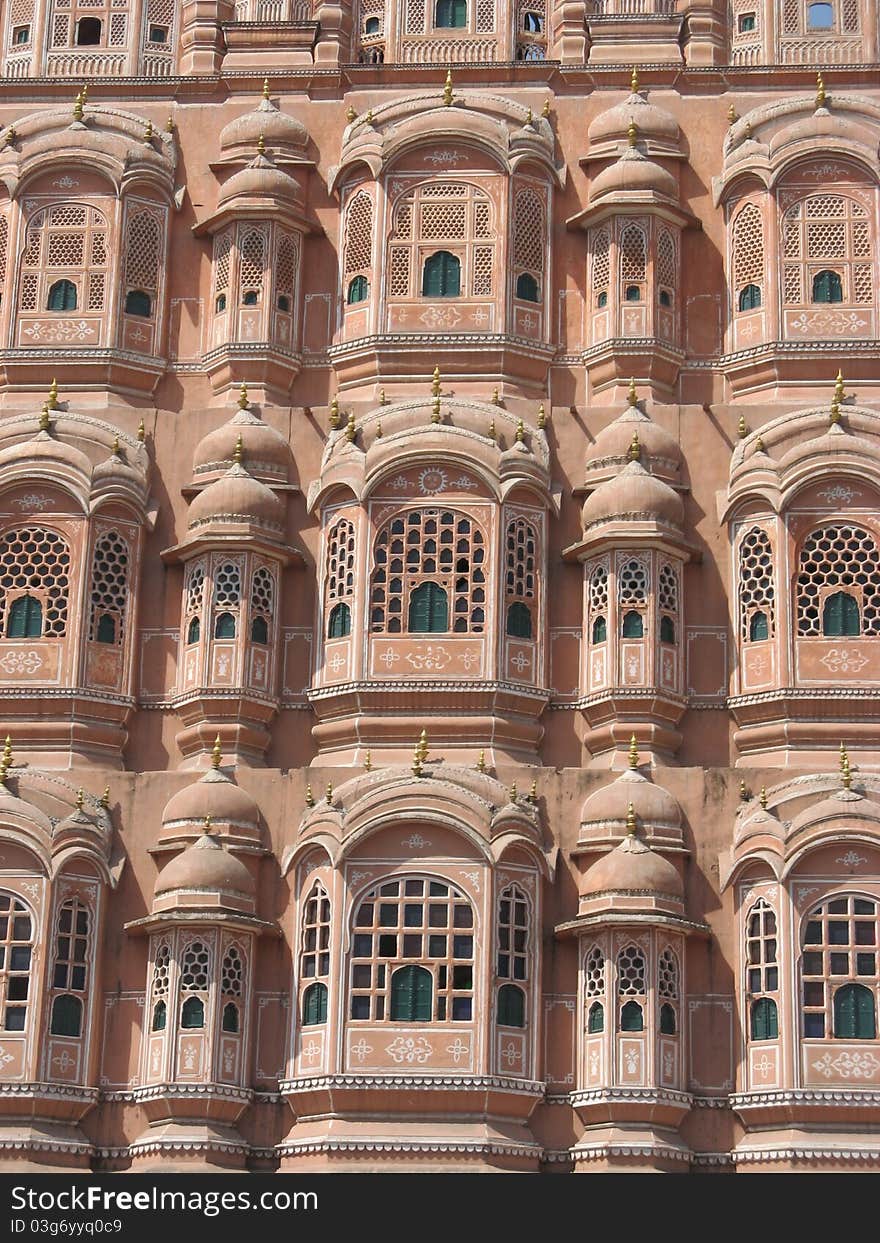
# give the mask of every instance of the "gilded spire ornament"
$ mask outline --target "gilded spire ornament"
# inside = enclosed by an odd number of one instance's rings
[[[545,99],[541,114],[543,118],[548,119],[551,113],[551,105],[549,97]]]
[[[752,136],[752,129],[751,122],[747,120],[745,124],[744,130],[744,134],[746,139],[750,139]]]
[[[154,134],[152,120],[147,120],[143,141],[145,145],[151,145]]]
[[[842,403],[845,397],[845,388],[843,376],[841,370],[839,370],[836,377],[834,395],[838,403]]]
[[[497,406],[501,404],[500,403],[499,389],[495,387],[492,394],[492,404]]]
[[[356,437],[356,428],[354,411],[349,413],[346,428],[346,438],[349,443],[354,442]]]
[[[212,816],[209,814],[205,816],[203,823],[203,833],[210,835],[212,831],[213,821]]]
[[[374,117],[372,109],[369,109],[366,114],[364,118],[365,124],[372,127],[374,121]]]
[[[529,795],[529,801],[533,804],[537,803],[537,780],[533,780],[531,784]]]
[[[512,804],[516,804],[518,796],[517,786],[515,782],[511,786],[509,792],[509,802]]]
[[[839,762],[842,787],[846,790],[850,790],[852,783],[852,774],[847,750],[844,742],[840,743],[840,757]]]
[[[841,411],[839,401],[835,395],[832,399],[830,409],[829,420],[830,426],[838,425],[841,421]]]
[[[101,807],[105,810],[109,809],[110,801],[110,786],[105,786],[100,801]]]
[[[328,782],[326,789],[325,797],[328,804],[332,804],[333,798],[333,787],[331,782]]]
[[[739,797],[741,802],[747,802],[750,796],[745,781],[741,779],[739,785]]]
[[[364,760],[364,767],[365,771],[370,772],[372,768],[371,753],[370,749],[367,749]]]
[[[631,378],[628,391],[628,403],[629,407],[634,408],[637,406],[637,397],[636,384],[634,378]]]
[[[486,771],[485,751],[482,748],[479,753],[478,760],[476,766],[477,770],[481,773],[485,773]]]
[[[143,419],[140,419],[137,431],[137,439],[142,445],[145,441],[145,424]]]
[[[444,106],[451,106],[453,102],[453,86],[451,68],[447,72],[443,90],[443,102]]]
[[[527,111],[526,127],[533,127],[534,121],[534,116],[531,108],[529,107]]]
[[[84,104],[87,102],[89,89],[88,84],[84,83],[81,89],[82,100]]]
[[[759,800],[761,808],[766,811],[768,806],[768,799],[766,787],[762,785],[759,796]]]
[[[420,743],[418,740],[414,748],[411,770],[415,777],[422,777],[422,767],[423,763]]]
[[[428,741],[426,729],[423,729],[420,734],[418,744],[420,756],[423,763],[427,760],[428,754]]]
[[[5,136],[5,145],[10,146],[15,142],[17,135],[14,125],[10,125],[7,130]]]
[[[41,409],[38,426],[40,432],[48,432],[50,428],[50,419],[49,406],[48,402],[44,402]]]
[[[817,84],[815,104],[817,109],[825,107],[827,100],[827,95],[823,75],[819,72],[816,80]]]
[[[84,803],[84,791],[82,785],[77,790],[75,803],[78,811],[82,811]]]
[[[748,434],[748,430],[744,416],[740,415],[738,423],[738,435],[740,439],[744,439]]]
[[[329,420],[331,429],[337,430],[340,422],[340,417],[338,397],[335,394],[330,403],[330,415]]]
[[[236,466],[240,466],[242,464],[243,454],[243,438],[240,432],[235,443],[233,455],[233,461]]]
[[[175,125],[173,116],[169,114],[165,126],[165,132],[170,134],[174,133]]]
[[[383,434],[382,429],[381,419],[376,424],[376,429],[375,434],[377,439],[381,439]]]
[[[247,386],[245,382],[241,382],[239,397],[237,403],[240,410],[247,410],[249,407],[249,402]]]
[[[544,404],[542,401],[539,405],[537,416],[537,426],[538,430],[545,430],[546,426],[546,413]]]
[[[639,752],[637,739],[635,734],[631,734],[628,757],[629,766],[630,770],[637,770],[639,766]]]
[[[388,404],[387,399],[385,388],[381,388],[379,394],[379,402],[380,406],[384,406]]]
[[[730,103],[727,114],[729,126],[733,126],[738,118],[738,115],[735,107],[733,103]]]
[[[628,126],[627,133],[628,144],[630,148],[635,148],[637,144],[638,132],[634,121],[631,120]]]
[[[765,452],[765,447],[763,439],[760,435],[756,438],[755,445],[755,452],[760,453]]]
[[[211,768],[216,771],[220,769],[222,754],[220,734],[218,733],[215,738],[211,755]]]
[[[432,377],[431,394],[435,397],[440,396],[441,384],[441,377],[439,367],[439,365],[435,365]]]
[[[315,806],[315,800],[310,782],[306,787],[305,796],[305,803],[307,807],[312,808]]]
[[[119,439],[118,435],[115,435],[112,443],[111,452],[111,456],[118,457],[119,455]]]
[[[84,115],[84,100],[82,90],[77,95],[74,103],[73,112],[73,121],[81,123]]]
[[[637,831],[637,822],[633,803],[629,802],[627,807],[626,824],[626,828],[628,836],[635,836]]]
[[[58,406],[58,384],[57,379],[53,377],[49,388],[48,397],[48,407],[50,411],[54,411]]]
[[[628,451],[628,456],[630,461],[640,461],[641,447],[639,438],[637,432],[634,432]]]
[[[353,106],[349,105],[346,111],[346,118],[349,123],[351,123],[357,119],[357,113]]]
[[[268,101],[270,98],[270,90],[269,81],[268,77],[264,77],[262,88],[262,96],[264,100]]]
[[[631,82],[630,82],[632,94],[637,94],[639,90],[639,76],[637,67],[633,65],[631,76]]]
[[[516,443],[524,444],[525,437],[525,433],[523,420],[519,419],[516,426],[515,439]]]
[[[496,427],[495,420],[491,419],[489,424],[488,433],[489,438],[494,442],[496,441]]]
[[[2,762],[6,765],[7,769],[12,766],[12,742],[11,737],[8,733],[3,743]]]
[[[265,156],[266,152],[266,145],[263,133],[260,133],[257,143],[257,151],[259,156]]]

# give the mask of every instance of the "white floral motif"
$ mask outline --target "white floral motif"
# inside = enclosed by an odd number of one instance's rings
[[[509,1068],[520,1061],[521,1052],[513,1042],[509,1042],[502,1051],[502,1056]]]
[[[452,657],[448,650],[441,645],[436,646],[428,645],[423,652],[409,653],[406,658],[415,670],[440,671],[448,666]]]
[[[868,658],[856,649],[840,649],[832,648],[820,661],[831,673],[848,672],[858,673],[868,662]]]
[[[409,482],[404,475],[400,475],[390,482],[389,487],[396,491],[400,491],[404,490],[409,486]]]
[[[462,475],[458,478],[450,481],[450,487],[465,490],[472,490],[478,487],[477,483],[470,477]]]
[[[387,669],[390,671],[391,666],[400,660],[400,655],[391,648],[385,649],[387,650],[378,656],[379,661],[385,664]]]
[[[336,673],[345,666],[346,662],[345,657],[337,650],[329,660],[328,664],[332,672]]]
[[[674,1067],[674,1060],[672,1052],[668,1050],[664,1054],[664,1060],[663,1065],[664,1075],[667,1081],[672,1079]]]
[[[844,854],[836,859],[836,862],[849,867],[857,867],[861,864],[867,862],[867,858],[860,855],[851,849]]]
[[[415,1063],[422,1064],[428,1061],[434,1052],[433,1047],[425,1037],[408,1037],[398,1036],[390,1045],[386,1047],[386,1051],[395,1063],[400,1064],[405,1062],[410,1064]]]
[[[18,508],[27,511],[37,510],[41,511],[51,506],[52,502],[51,498],[43,494],[31,492],[15,499],[12,503]]]
[[[458,657],[466,672],[470,672],[472,668],[480,663],[480,657],[479,653],[472,650],[466,650]]]
[[[52,182],[53,188],[65,191],[77,188],[80,184],[79,180],[68,175],[65,175]]]
[[[766,1053],[763,1053],[760,1060],[754,1064],[754,1070],[760,1077],[765,1078],[775,1070],[775,1063],[770,1059]]]
[[[439,307],[431,305],[419,317],[420,321],[428,328],[447,328],[456,325],[461,319],[461,313],[453,307]]]
[[[844,1079],[873,1079],[880,1068],[880,1061],[872,1052],[852,1051],[842,1051],[835,1056],[829,1051],[812,1064],[814,1069],[829,1079],[835,1074]]]
[[[845,334],[849,332],[855,332],[866,327],[869,322],[857,312],[843,312],[831,313],[821,312],[811,314],[803,313],[789,320],[790,326],[795,330],[802,333],[819,330],[829,331],[838,334]]]
[[[196,1048],[193,1044],[189,1043],[184,1045],[182,1049],[183,1057],[183,1069],[189,1072],[194,1071],[196,1067],[197,1052]]]
[[[410,849],[420,849],[428,847],[432,844],[430,840],[426,839],[418,832],[413,832],[408,839],[403,839],[401,844]]]
[[[68,1050],[64,1049],[61,1053],[52,1058],[53,1065],[57,1066],[61,1074],[66,1073],[69,1069],[75,1065],[75,1060],[71,1055]]]
[[[596,1079],[599,1073],[600,1057],[598,1050],[594,1049],[590,1051],[589,1062],[589,1074],[591,1079]]]
[[[475,892],[480,892],[480,874],[476,871],[462,871],[460,874],[462,878],[468,881]]]
[[[638,1072],[639,1066],[639,1056],[637,1050],[631,1048],[626,1050],[624,1057],[626,1074],[634,1075]]]
[[[35,651],[31,650],[26,652],[22,651],[9,651],[0,661],[0,667],[8,674],[34,674],[41,668],[44,662],[40,655]]]
[[[516,669],[520,675],[530,666],[531,662],[527,655],[522,651],[518,651],[516,655],[511,658],[511,663]]]
[[[356,1056],[362,1064],[368,1055],[373,1052],[373,1048],[367,1044],[366,1040],[362,1037],[357,1044],[351,1046],[351,1051],[352,1055]]]
[[[461,153],[448,149],[440,149],[427,153],[424,156],[426,162],[430,163],[436,167],[441,166],[454,165],[460,161],[463,157]]]
[[[842,484],[835,484],[837,485],[826,487],[817,494],[824,499],[830,504],[835,505],[841,504],[848,505],[857,497],[862,495],[861,490]]]
[[[460,1063],[461,1058],[469,1053],[469,1048],[467,1044],[463,1043],[460,1037],[456,1037],[455,1042],[447,1047],[447,1051],[452,1057],[453,1061],[456,1065]]]
[[[302,1049],[302,1059],[310,1063],[320,1059],[321,1053],[321,1048],[317,1041],[313,1039]]]
[[[34,341],[83,341],[96,335],[96,328],[85,320],[65,321],[49,324],[44,324],[38,321],[24,330],[23,334],[29,337]]]

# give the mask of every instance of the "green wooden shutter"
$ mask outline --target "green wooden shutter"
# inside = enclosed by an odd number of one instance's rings
[[[860,632],[860,620],[858,602],[850,593],[840,591],[826,598],[823,608],[823,635],[830,637],[858,636]]]
[[[427,259],[424,266],[422,292],[426,297],[457,297],[460,293],[460,262],[457,257],[446,251],[439,251]]]
[[[594,644],[603,643],[607,640],[607,623],[605,617],[600,616],[594,620],[592,632],[592,641]]]
[[[165,1030],[167,1019],[167,1012],[166,1003],[160,1000],[155,1005],[153,1013],[151,1030],[155,1032]]]
[[[114,618],[108,614],[102,614],[99,619],[96,634],[96,641],[100,643],[109,644],[115,644],[116,640],[116,626]]]
[[[660,1012],[660,1030],[661,1034],[670,1035],[675,1035],[677,1030],[676,1015],[673,1006],[668,1003],[664,1003],[661,1007]]]
[[[433,980],[430,972],[423,967],[407,966],[396,971],[392,978],[391,1001],[391,1021],[412,1022],[429,1022],[433,1016]]]
[[[221,614],[217,617],[215,622],[214,637],[218,639],[234,639],[236,634],[236,621],[233,614],[226,612]]]
[[[189,997],[184,1002],[181,1012],[181,1029],[200,1029],[204,1027],[204,1005],[201,999],[194,997]]]
[[[67,994],[55,997],[52,1008],[50,1026],[50,1034],[72,1037],[79,1037],[81,1033],[82,1019],[82,1003],[80,999]]]
[[[641,614],[633,610],[626,613],[623,619],[622,630],[622,636],[625,638],[643,638],[643,620]]]
[[[436,583],[429,582],[421,584],[412,592],[409,605],[408,627],[409,633],[445,633],[448,629],[448,602],[445,590]]]
[[[588,1032],[591,1034],[596,1034],[604,1031],[604,1008],[600,1002],[594,1002],[590,1008],[588,1015]]]
[[[190,645],[197,643],[200,638],[200,619],[197,617],[193,617],[189,624],[187,635],[187,644]]]
[[[675,632],[673,620],[667,616],[662,616],[660,626],[660,641],[674,645],[675,641]]]
[[[753,1040],[763,1040],[774,1039],[778,1037],[778,1013],[775,1001],[769,998],[761,998],[753,1004],[751,1012],[751,1036]]]
[[[863,985],[852,983],[839,988],[835,994],[833,1003],[834,1015],[834,1037],[841,1039],[876,1039],[876,1027],[874,999],[870,990]]]
[[[303,1026],[317,1025],[326,1022],[327,1016],[328,995],[326,985],[317,981],[306,990],[303,1001]]]
[[[506,632],[508,636],[528,639],[532,638],[532,621],[530,611],[524,603],[517,601],[510,605],[508,610]]]
[[[502,1026],[521,1028],[525,1027],[525,1000],[523,991],[515,985],[507,984],[499,988],[498,1001],[498,1023]]]
[[[757,611],[751,616],[749,627],[749,637],[750,641],[760,641],[768,639],[769,635],[769,631],[767,615],[762,611]]]
[[[328,629],[328,638],[334,638],[345,637],[351,633],[351,615],[349,606],[344,603],[339,603],[331,610]]]
[[[843,301],[842,282],[840,275],[836,271],[825,270],[816,274],[813,279],[812,292],[812,302],[817,303],[839,303]]]
[[[621,1010],[620,1027],[622,1031],[639,1032],[643,1030],[644,1024],[643,1011],[641,1005],[634,1001],[628,1001]]]
[[[14,601],[10,610],[7,625],[7,638],[37,638],[41,636],[42,630],[42,607],[39,600],[31,596],[22,596]]]

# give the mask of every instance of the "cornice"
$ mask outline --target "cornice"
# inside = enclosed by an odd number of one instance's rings
[[[796,1089],[759,1092],[755,1091],[733,1094],[729,1098],[730,1106],[739,1111],[747,1111],[753,1108],[765,1109],[768,1105],[785,1107],[801,1105],[818,1106],[826,1108],[868,1108],[877,1109],[880,1105],[880,1090],[840,1089]]]
[[[458,1075],[445,1074],[427,1075],[390,1074],[346,1074],[303,1076],[293,1079],[279,1081],[279,1095],[284,1096],[299,1092],[341,1088],[362,1091],[381,1089],[388,1091],[434,1091],[452,1088],[480,1091],[502,1091],[543,1098],[545,1090],[543,1081],[522,1080],[500,1076]]]
[[[253,1093],[249,1090],[237,1088],[233,1086],[216,1083],[200,1084],[186,1084],[175,1082],[152,1085],[135,1089],[132,1093],[130,1099],[137,1102],[174,1098],[229,1099],[245,1104],[251,1103]],[[120,1094],[127,1099],[129,1094]]]

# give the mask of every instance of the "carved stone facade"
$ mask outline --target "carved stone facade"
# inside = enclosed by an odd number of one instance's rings
[[[0,950],[0,1167],[7,1169],[750,1171],[880,1169],[880,716],[880,335],[877,304],[880,96],[863,68],[878,63],[877,7],[866,0],[516,0],[125,2],[7,0],[0,28],[0,718]]]

